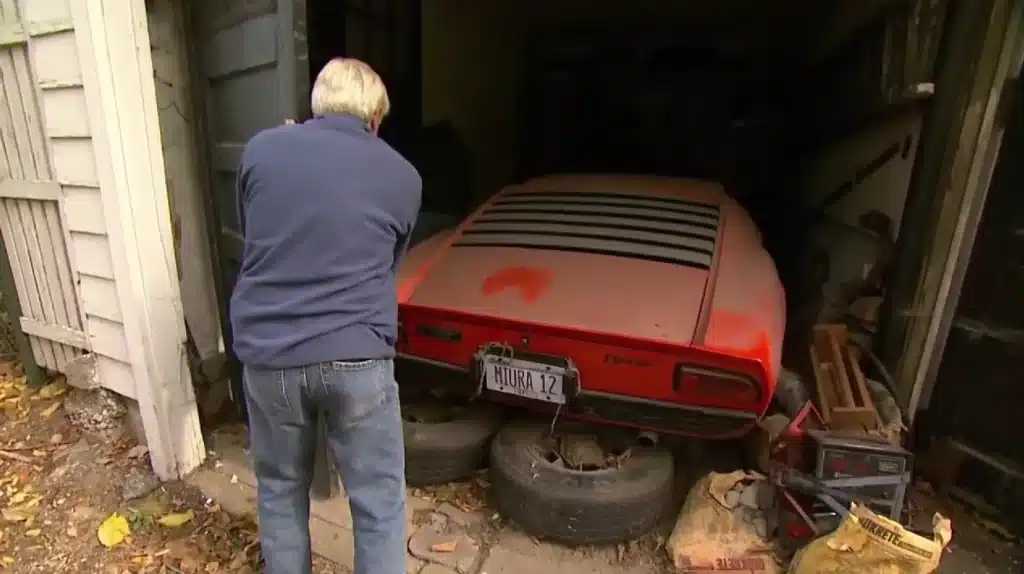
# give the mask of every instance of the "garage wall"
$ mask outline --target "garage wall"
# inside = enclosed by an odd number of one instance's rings
[[[704,0],[632,0],[560,0],[556,2],[541,0],[431,0],[422,4],[423,119],[426,124],[448,118],[473,152],[474,180],[478,197],[491,194],[502,184],[511,180],[519,164],[517,103],[529,33],[553,27],[564,28],[595,26],[634,35],[642,42],[684,38],[699,46],[712,46],[723,53],[743,57],[775,49],[781,60],[799,54],[815,60],[813,50],[823,47],[834,33],[846,31],[846,25],[819,29],[811,25],[821,19],[823,11],[832,11],[816,0],[787,0],[783,8],[756,0],[733,0],[729,2],[708,2]],[[843,14],[865,17],[881,2],[877,0],[842,0]],[[793,27],[816,31],[808,34],[791,34]]]
[[[147,11],[162,145],[172,220],[178,273],[186,322],[202,359],[218,354],[220,346],[219,316],[202,194],[206,182],[198,164],[192,120],[195,116],[188,83],[189,76],[181,0],[151,0],[147,5]]]
[[[422,112],[424,125],[448,119],[471,151],[474,166],[473,181],[478,197],[485,196],[512,178],[516,167],[518,131],[515,115],[520,73],[522,12],[517,3],[498,0],[433,0],[422,3],[422,59],[423,97]]]
[[[846,309],[834,306],[844,286],[864,279],[881,254],[890,253],[893,248],[891,241],[897,237],[908,190],[922,124],[922,111],[912,108],[899,115],[880,120],[835,141],[820,152],[809,157],[802,169],[800,205],[811,211],[834,194],[844,193],[843,197],[825,209],[811,235],[808,258],[794,280],[813,279],[817,273],[809,270],[818,264],[811,258],[823,254],[827,259],[827,277],[823,285],[798,286],[797,289],[820,290],[821,300],[816,302],[806,299],[815,309],[794,309],[794,315],[812,314],[819,321],[830,321]],[[883,215],[891,225],[892,236],[884,239],[863,226],[860,218],[871,212]]]
[[[92,128],[83,85],[83,72],[79,59],[77,38],[72,23],[68,2],[49,0],[24,0],[19,2],[20,16],[29,28],[35,28],[42,33],[32,35],[28,48],[33,75],[39,96],[39,107],[45,127],[45,135],[51,156],[52,169],[63,193],[64,219],[67,231],[72,270],[77,279],[90,347],[96,358],[96,377],[100,384],[128,397],[135,397],[136,385],[129,361],[128,346],[115,284],[115,279],[92,138]],[[5,5],[13,5],[13,1],[5,0]]]

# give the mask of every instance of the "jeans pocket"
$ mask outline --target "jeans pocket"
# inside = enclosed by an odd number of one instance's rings
[[[247,402],[267,415],[277,418],[287,418],[298,398],[289,396],[300,391],[299,385],[301,381],[294,379],[301,378],[301,373],[296,374],[288,370],[262,370],[244,367],[243,372],[244,385]]]
[[[321,367],[327,398],[325,409],[328,413],[328,423],[335,428],[347,428],[359,423],[371,415],[387,401],[389,385],[394,384],[393,362],[385,360],[372,360],[368,361],[324,363]]]

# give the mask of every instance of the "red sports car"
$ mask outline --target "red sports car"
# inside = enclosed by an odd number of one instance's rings
[[[699,437],[731,437],[744,434],[767,408],[779,374],[785,317],[784,294],[774,263],[762,245],[760,233],[747,213],[716,183],[698,180],[633,176],[569,175],[539,178],[502,190],[454,228],[435,234],[412,248],[399,271],[400,336],[398,368],[415,380],[458,387],[489,400],[598,423]]]

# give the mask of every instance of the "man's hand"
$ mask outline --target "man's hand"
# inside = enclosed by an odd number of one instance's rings
[[[284,122],[284,124],[294,124],[296,120],[292,119],[285,119]]]

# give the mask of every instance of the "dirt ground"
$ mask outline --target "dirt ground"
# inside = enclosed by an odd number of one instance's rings
[[[68,390],[59,380],[38,390],[29,389],[13,368],[5,368],[6,375],[0,382],[0,509],[0,571],[99,574],[145,573],[177,574],[258,572],[259,548],[256,527],[252,520],[234,518],[189,486],[176,482],[161,485],[150,471],[146,449],[114,434],[81,433],[66,419],[63,406]],[[333,564],[321,560],[316,569],[319,574],[341,574]]]
[[[107,574],[139,573],[166,574],[259,573],[259,547],[256,526],[250,518],[234,517],[194,488],[180,482],[160,483],[151,473],[146,448],[138,446],[119,428],[103,432],[85,431],[70,423],[64,401],[82,391],[71,391],[59,379],[40,389],[29,388],[14,366],[0,365],[0,571]],[[1019,572],[1019,545],[1007,539],[993,541],[993,526],[963,511],[952,513],[956,533],[950,555],[943,562],[941,572],[973,574]],[[484,507],[487,479],[482,478],[462,484],[411,492],[411,496],[492,516]],[[499,565],[504,553],[512,557],[510,564],[520,563],[524,552],[512,553],[506,538],[526,540],[520,545],[533,552],[541,543],[507,528],[484,563],[482,570],[504,571]],[[658,543],[649,548],[626,548],[641,553],[644,563],[663,564]],[[319,574],[344,574],[347,568],[318,558],[314,570]],[[933,500],[915,496],[910,503],[924,516],[931,516]],[[609,561],[623,563],[621,548]],[[576,555],[585,549],[551,550]],[[577,558],[564,561],[566,572]],[[219,462],[212,456],[211,468]]]

